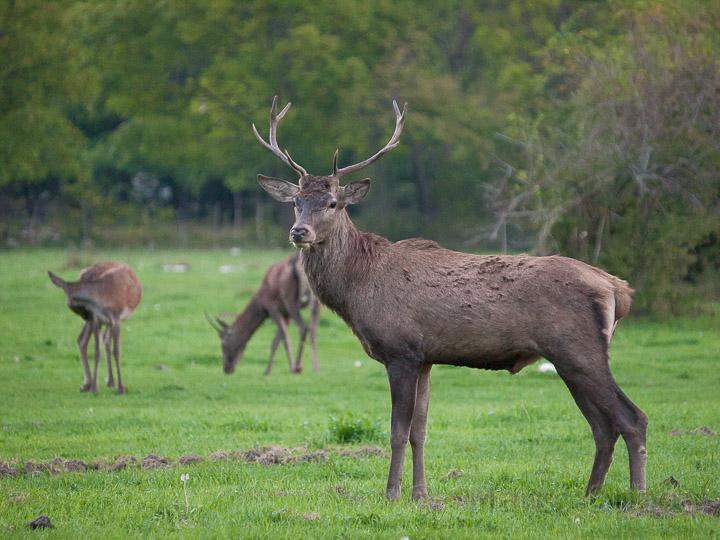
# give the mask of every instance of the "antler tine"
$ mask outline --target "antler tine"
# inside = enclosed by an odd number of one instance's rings
[[[339,177],[364,168],[370,165],[376,161],[399,144],[399,139],[402,133],[404,126],[404,122],[406,117],[407,103],[405,103],[401,112],[397,104],[396,100],[393,100],[393,106],[396,116],[396,123],[394,132],[387,144],[375,154],[369,158],[361,162],[338,169],[337,168],[337,152],[333,161],[333,175]]]
[[[287,165],[297,172],[301,176],[307,175],[307,171],[302,167],[291,159],[287,151],[281,150],[277,142],[277,126],[279,122],[285,115],[291,107],[291,101],[278,113],[277,110],[277,101],[278,97],[274,95],[271,107],[270,116],[269,142],[266,142],[259,133],[253,122],[252,128],[256,138],[261,144],[279,158]]]

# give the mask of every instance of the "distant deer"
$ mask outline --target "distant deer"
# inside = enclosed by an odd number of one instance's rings
[[[398,145],[406,114],[393,102],[396,118],[395,130],[387,145],[365,161],[338,169],[336,151],[330,176],[311,176],[277,144],[277,125],[289,109],[290,103],[278,114],[276,97],[271,107],[269,143],[252,127],[259,141],[299,175],[299,185],[259,174],[259,184],[278,201],[294,203],[296,220],[289,233],[290,241],[302,250],[302,260],[311,285],[321,301],[339,314],[357,335],[368,355],[386,365],[392,400],[391,435],[391,459],[386,497],[399,498],[406,442],[410,441],[413,455],[413,499],[427,497],[423,453],[429,397],[429,376],[433,363],[497,370],[505,369],[514,374],[543,356],[553,363],[591,427],[597,451],[585,494],[598,490],[604,481],[618,436],[622,435],[628,447],[631,489],[645,490],[646,438],[647,416],[619,389],[609,369],[608,347],[618,320],[629,312],[633,292],[626,282],[582,262],[565,257],[497,256],[476,256],[448,250],[429,240],[413,239],[396,242],[355,229],[345,208],[364,199],[370,187],[369,179],[340,186],[339,178],[368,166]]]
[[[97,392],[97,375],[100,356],[100,334],[103,327],[105,328],[102,338],[107,356],[108,376],[107,385],[113,388],[114,382],[110,351],[111,340],[117,372],[118,393],[125,394],[125,387],[122,380],[120,365],[120,326],[135,310],[140,302],[142,294],[141,286],[132,268],[124,263],[111,261],[98,263],[82,271],[78,282],[68,282],[49,271],[48,274],[52,282],[66,293],[69,308],[86,321],[77,340],[79,346],[84,372],[84,382],[80,390]],[[95,339],[95,364],[92,380],[88,363],[87,350],[91,334]]]
[[[265,275],[260,288],[253,296],[248,304],[231,325],[216,316],[214,320],[206,314],[207,319],[220,336],[224,360],[224,373],[229,374],[234,372],[248,342],[254,333],[268,317],[274,321],[278,328],[272,343],[269,360],[264,375],[270,375],[277,347],[282,340],[289,362],[291,372],[298,373],[302,371],[302,358],[305,342],[309,331],[311,341],[313,370],[319,372],[316,331],[319,319],[320,305],[317,298],[313,295],[297,255],[293,255],[283,261],[271,265]],[[300,332],[300,343],[296,362],[293,358],[288,328],[290,318],[298,324]],[[300,312],[307,305],[311,305],[311,321],[308,328]]]

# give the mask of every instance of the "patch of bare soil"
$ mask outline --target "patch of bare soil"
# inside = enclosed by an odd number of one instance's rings
[[[141,460],[141,466],[145,469],[149,469],[169,467],[170,465],[170,461],[168,458],[155,455],[156,454],[150,454]]]
[[[16,467],[14,463],[10,462],[0,461],[0,477],[5,476],[15,476],[18,472]]]
[[[299,456],[299,461],[306,462],[318,462],[327,461],[329,456],[329,452],[325,450],[318,450],[313,452],[309,452]]]
[[[446,479],[449,479],[458,478],[462,477],[464,473],[462,470],[453,468],[448,471],[446,475]]]
[[[275,446],[271,447],[254,449],[241,453],[239,457],[248,462],[266,465],[279,464],[287,463],[293,459],[292,450],[282,447]]]
[[[693,514],[704,514],[716,516],[720,516],[720,499],[712,501],[705,501],[699,504],[693,504],[691,501],[687,500],[683,502],[683,509],[687,512]]]
[[[233,453],[228,451],[223,450],[219,450],[214,452],[209,455],[209,459],[212,461],[218,461],[227,460],[233,457]]]
[[[48,516],[42,515],[33,520],[26,525],[29,529],[50,528],[54,528],[54,526],[51,522]]]
[[[380,456],[384,456],[385,452],[383,448],[375,446],[366,446],[368,447],[351,448],[341,451],[340,454],[343,457],[359,457]]]
[[[89,467],[84,461],[75,459],[70,459],[54,458],[49,464],[49,466],[53,472],[59,472],[63,471],[68,472],[85,472]]]
[[[119,456],[113,464],[110,465],[110,470],[115,471],[119,471],[124,469],[129,466],[133,466],[137,464],[138,460],[133,456]]]
[[[692,430],[677,428],[672,429],[670,433],[671,436],[681,436],[685,435],[706,436],[716,436],[719,434],[708,426],[700,426]]]
[[[646,502],[629,512],[629,515],[636,517],[647,516],[657,517],[658,518],[671,517],[676,514],[672,509],[666,506],[662,506],[646,500]]]
[[[24,466],[25,472],[29,474],[35,474],[47,472],[54,473],[60,472],[55,468],[53,468],[52,463],[35,462],[32,460],[28,460]]]
[[[204,461],[205,458],[201,456],[193,454],[188,455],[184,455],[179,457],[178,462],[179,464],[184,465],[198,463]]]
[[[290,448],[278,446],[270,446],[241,451],[231,451],[221,450],[211,453],[207,458],[194,454],[180,456],[176,463],[171,458],[150,454],[141,459],[132,456],[122,455],[113,460],[102,459],[89,463],[81,460],[57,458],[47,462],[38,462],[28,459],[19,469],[14,462],[0,461],[0,477],[21,474],[36,474],[45,473],[56,474],[64,472],[86,472],[90,470],[99,470],[115,472],[131,467],[139,466],[145,469],[166,468],[178,465],[188,465],[202,462],[208,459],[212,461],[226,461],[230,460],[267,465],[278,465],[307,462],[323,462],[328,460],[331,455],[356,458],[386,455],[382,448],[373,446],[335,450],[321,449],[310,451],[305,447]]]

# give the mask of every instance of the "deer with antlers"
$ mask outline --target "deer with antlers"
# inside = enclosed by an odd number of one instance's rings
[[[142,296],[142,289],[135,273],[129,265],[119,262],[109,261],[96,264],[82,271],[79,280],[75,282],[65,281],[52,272],[48,272],[50,281],[66,293],[69,308],[84,319],[85,323],[77,340],[80,351],[84,372],[84,381],[80,391],[97,392],[97,378],[100,355],[100,340],[104,344],[107,360],[108,371],[107,386],[114,387],[114,381],[110,349],[111,343],[116,366],[118,383],[118,393],[124,394],[126,390],[122,379],[120,367],[120,323],[129,318],[139,304]],[[94,357],[94,371],[91,379],[87,351],[89,340],[94,335],[95,352]]]
[[[312,176],[277,145],[277,125],[289,109],[290,103],[278,113],[276,97],[271,106],[269,142],[264,141],[253,124],[254,133],[261,143],[299,175],[299,184],[259,175],[258,182],[276,200],[295,204],[295,221],[289,233],[290,242],[302,250],[303,263],[311,286],[323,303],[339,314],[357,335],[367,354],[386,366],[391,394],[391,457],[386,496],[393,500],[400,496],[405,447],[409,440],[413,459],[413,499],[427,497],[424,467],[424,446],[428,409],[431,367],[436,363],[517,372],[542,357],[552,362],[590,426],[597,450],[585,494],[598,490],[604,481],[618,436],[622,436],[628,447],[631,489],[645,490],[647,417],[618,386],[610,372],[608,350],[617,323],[630,309],[633,291],[626,282],[590,265],[566,257],[479,256],[448,250],[429,240],[412,239],[396,242],[356,229],[345,210],[365,197],[371,184],[368,179],[340,186],[340,178],[370,165],[398,145],[407,113],[393,102],[396,118],[394,134],[380,151],[360,163],[339,168],[336,150],[329,176]]]
[[[206,317],[221,339],[223,354],[223,369],[226,374],[233,373],[237,364],[241,358],[247,344],[254,333],[267,318],[271,318],[277,326],[277,331],[271,345],[270,355],[265,375],[270,375],[276,351],[282,340],[288,359],[291,373],[300,373],[302,369],[302,356],[307,335],[310,334],[313,370],[319,373],[319,363],[317,353],[317,326],[319,321],[320,305],[310,288],[298,256],[296,253],[287,259],[271,265],[267,270],[260,288],[253,296],[248,304],[231,325],[218,317],[212,318],[206,312]],[[300,342],[297,357],[293,360],[292,347],[288,331],[288,324],[291,319],[299,326]],[[309,326],[305,322],[300,310],[308,305],[311,309],[311,320]]]

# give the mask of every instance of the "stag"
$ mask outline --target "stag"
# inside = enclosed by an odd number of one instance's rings
[[[125,394],[125,387],[122,380],[120,365],[120,323],[130,317],[140,303],[142,292],[141,286],[132,268],[124,263],[111,261],[98,263],[82,271],[78,282],[67,282],[49,270],[48,275],[53,284],[62,289],[66,294],[69,308],[84,319],[85,323],[77,339],[84,371],[84,382],[79,390],[97,392],[97,376],[100,357],[100,341],[103,341],[107,358],[108,373],[107,386],[114,387],[114,381],[110,350],[111,341],[117,371],[118,393]],[[91,379],[87,353],[88,344],[92,335],[95,340],[94,372]]]
[[[224,373],[229,374],[233,373],[249,340],[262,323],[269,317],[277,324],[277,331],[271,345],[270,355],[265,375],[270,375],[278,344],[283,341],[291,372],[298,373],[302,372],[302,358],[305,342],[309,331],[311,342],[313,371],[319,372],[316,332],[319,319],[320,307],[318,300],[312,293],[305,273],[297,255],[293,255],[287,259],[271,265],[265,275],[260,289],[255,293],[246,307],[230,325],[218,317],[212,318],[206,314],[208,321],[218,333],[221,340],[224,362]],[[296,322],[300,331],[300,341],[297,359],[293,360],[291,344],[288,331],[288,323],[291,318]],[[309,305],[311,306],[311,321],[309,326],[305,323],[300,310]]]
[[[329,176],[312,176],[277,145],[277,125],[289,109],[290,103],[278,113],[276,97],[271,106],[269,139],[267,143],[252,125],[258,141],[298,174],[299,183],[258,175],[259,184],[277,201],[294,203],[295,221],[289,233],[290,241],[300,249],[310,284],[322,302],[340,315],[356,334],[367,354],[386,366],[391,395],[391,456],[386,495],[390,500],[399,498],[406,443],[410,442],[413,460],[413,499],[427,497],[424,469],[424,452],[431,368],[435,363],[516,372],[543,357],[553,363],[591,427],[597,451],[585,494],[601,489],[620,434],[628,447],[631,489],[645,490],[646,438],[647,416],[620,390],[609,369],[609,345],[617,323],[630,309],[633,291],[626,282],[588,264],[566,257],[478,256],[448,250],[429,240],[411,239],[396,242],[356,229],[347,214],[347,206],[360,202],[369,191],[370,179],[340,185],[341,177],[369,166],[398,145],[407,113],[393,102],[396,119],[394,134],[383,148],[362,162],[339,168],[336,150]]]

